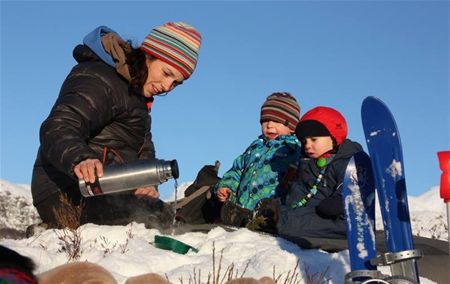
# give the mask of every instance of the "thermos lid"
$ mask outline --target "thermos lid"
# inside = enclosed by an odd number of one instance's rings
[[[179,177],[179,170],[177,160],[173,160],[170,162],[172,175],[174,179],[178,179]]]

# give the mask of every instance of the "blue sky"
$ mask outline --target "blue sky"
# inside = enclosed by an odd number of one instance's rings
[[[300,102],[302,113],[318,105],[331,106],[341,111],[347,119],[350,131],[349,138],[358,141],[366,148],[360,114],[361,103],[366,96],[375,96],[384,101],[395,115],[403,145],[406,181],[409,195],[417,195],[439,184],[440,173],[436,152],[450,149],[449,88],[449,1],[331,1],[327,2],[297,1],[95,1],[66,2],[48,1],[1,1],[1,159],[0,178],[16,183],[30,184],[32,168],[39,143],[39,127],[48,114],[58,94],[61,83],[75,63],[71,52],[85,35],[99,25],[106,25],[115,30],[124,38],[139,44],[152,28],[169,21],[185,21],[196,27],[204,36],[196,71],[190,79],[166,97],[157,99],[152,110],[154,140],[159,159],[177,159],[180,169],[179,182],[192,181],[202,166],[220,160],[222,164],[220,175],[230,167],[234,159],[260,134],[259,111],[266,96],[276,91],[290,91]],[[173,181],[161,186],[162,195],[172,194]]]

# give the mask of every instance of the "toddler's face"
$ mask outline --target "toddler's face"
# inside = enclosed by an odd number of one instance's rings
[[[268,138],[270,140],[272,140],[276,138],[281,135],[288,135],[292,134],[291,130],[285,125],[281,123],[272,121],[266,121],[261,123],[262,134]]]
[[[306,155],[311,158],[318,158],[322,156],[324,154],[333,149],[333,141],[331,137],[329,136],[322,136],[318,137],[307,137],[302,140],[302,146],[304,147]]]

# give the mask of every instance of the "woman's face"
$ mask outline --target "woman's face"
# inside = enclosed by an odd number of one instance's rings
[[[149,98],[153,96],[162,94],[170,91],[174,89],[178,85],[182,84],[184,77],[181,72],[176,69],[170,65],[159,59],[151,58],[147,56],[146,63],[147,63],[148,73],[147,79],[143,87],[142,93],[145,97]]]

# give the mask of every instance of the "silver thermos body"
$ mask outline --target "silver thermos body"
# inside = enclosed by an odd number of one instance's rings
[[[82,179],[79,179],[79,187],[81,194],[85,197],[128,191],[142,187],[161,184],[172,178],[177,179],[179,176],[178,165],[176,160],[167,161],[158,159],[154,160],[138,160],[134,162],[124,164],[105,166],[104,169],[104,175],[96,180],[94,183],[86,182]]]

